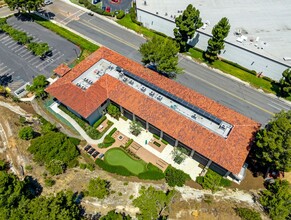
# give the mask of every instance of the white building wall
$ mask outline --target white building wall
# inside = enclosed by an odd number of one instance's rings
[[[271,78],[278,81],[282,76],[283,71],[290,67],[284,64],[274,60],[267,58],[256,53],[237,46],[227,42],[225,44],[225,50],[221,52],[221,57],[231,61],[239,64],[251,70],[255,70],[257,73],[262,72],[263,75]],[[165,34],[171,37],[174,37],[173,30],[175,27],[175,22],[164,18],[159,15],[153,14],[137,8],[137,17],[138,21],[142,22],[145,27],[152,29]],[[189,44],[203,50],[206,50],[210,36],[204,33],[197,31],[193,39],[189,41]]]

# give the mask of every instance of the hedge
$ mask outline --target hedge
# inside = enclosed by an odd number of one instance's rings
[[[132,22],[140,26],[142,25],[142,22],[137,21],[136,18],[137,17],[136,10],[136,3],[133,3],[133,6],[134,7],[130,8],[129,12]]]
[[[249,69],[242,66],[234,62],[228,60],[222,59],[221,60],[225,63],[227,63],[242,70],[252,74],[253,75],[255,75],[256,77],[257,73],[255,70],[249,70]]]
[[[160,141],[166,145],[168,145],[168,142],[165,140],[163,139]]]
[[[159,140],[160,138],[158,135],[154,134],[153,133],[153,137]]]
[[[160,180],[165,178],[165,174],[157,171],[153,171],[147,170],[149,171],[146,171],[142,173],[138,174],[138,178],[140,179],[153,180]]]
[[[116,16],[117,19],[121,19],[125,16],[125,12],[123,10],[119,10],[117,15]]]
[[[113,128],[108,135],[111,136],[113,135],[116,130],[117,132],[117,128]]]
[[[104,161],[98,158],[95,162],[99,167],[108,172],[113,173],[124,176],[136,176],[124,167],[120,166],[113,166],[108,164]]]
[[[124,148],[128,148],[130,145],[131,143],[132,145],[133,139],[129,139],[125,145]]]
[[[102,122],[106,120],[106,116],[104,114],[100,119],[95,122],[93,126],[95,129],[98,128],[98,127]]]

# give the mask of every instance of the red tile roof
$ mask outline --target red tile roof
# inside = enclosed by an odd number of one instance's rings
[[[105,100],[109,98],[135,114],[178,140],[211,160],[235,174],[238,174],[249,152],[249,144],[253,137],[253,133],[258,130],[259,124],[252,120],[190,89],[185,87],[178,83],[162,76],[125,57],[118,54],[104,47],[102,47],[79,64],[66,75],[62,78],[58,79],[55,83],[48,87],[46,91],[85,118],[91,115]],[[121,67],[126,70],[143,78],[148,81],[198,107],[233,125],[233,127],[227,139],[226,139],[207,129],[167,107],[162,105],[150,98],[107,74],[103,76],[87,90],[83,91],[72,83],[72,81],[97,62],[101,57]]]
[[[54,71],[54,73],[55,73],[60,76],[62,77],[63,76],[71,70],[71,68],[69,68],[66,64],[62,64],[58,66]]]

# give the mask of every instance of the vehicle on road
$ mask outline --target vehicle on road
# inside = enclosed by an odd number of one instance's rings
[[[53,2],[53,0],[44,0],[44,4],[47,5],[54,3]]]

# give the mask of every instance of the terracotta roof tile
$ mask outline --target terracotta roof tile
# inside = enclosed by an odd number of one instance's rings
[[[253,137],[253,133],[259,128],[259,124],[252,120],[198,93],[156,73],[131,60],[116,53],[106,48],[102,47],[85,60],[72,69],[69,73],[47,88],[47,92],[81,115],[86,118],[92,114],[105,100],[109,98],[166,133],[223,167],[235,174],[238,174],[248,154],[249,144]],[[199,107],[234,126],[227,139],[223,138],[171,109],[164,106],[107,74],[103,76],[87,90],[83,91],[79,88],[73,85],[72,81],[97,62],[101,57],[121,67],[126,70],[143,78],[148,81],[198,107]]]
[[[54,68],[54,73],[55,73],[60,76],[62,77],[63,76],[68,73],[71,69],[72,68],[69,68],[66,64],[63,64],[59,65],[55,70]]]

